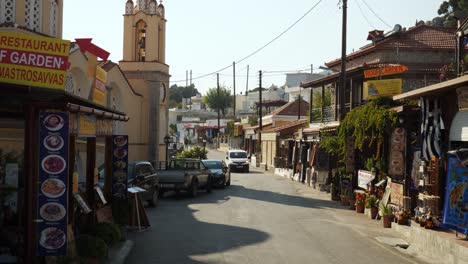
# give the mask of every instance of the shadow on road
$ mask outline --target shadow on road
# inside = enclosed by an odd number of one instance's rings
[[[216,189],[209,194],[202,192],[195,199],[184,193],[177,194],[169,193],[161,201],[159,207],[152,209],[148,208],[147,211],[152,228],[144,233],[131,233],[129,237],[135,241],[135,247],[131,254],[127,263],[174,263],[189,264],[208,263],[195,260],[192,256],[219,253],[238,248],[264,242],[270,238],[269,234],[255,229],[219,224],[209,223],[197,220],[194,214],[196,210],[191,209],[189,205],[202,204],[223,204],[236,197],[290,206],[309,208],[323,208],[346,209],[335,202],[316,199],[263,190],[257,190],[234,184],[225,189]]]
[[[168,263],[193,264],[206,263],[198,261],[193,258],[194,255],[204,255],[223,252],[234,249],[266,241],[270,236],[266,233],[253,229],[219,224],[209,223],[197,220],[193,214],[197,212],[189,207],[192,204],[210,203],[219,204],[228,201],[230,197],[225,197],[222,193],[228,193],[227,189],[220,192],[215,190],[212,194],[200,193],[198,197],[192,199],[189,195],[182,193],[177,195],[173,194],[163,199],[158,207],[153,209],[147,209],[148,216],[152,227],[151,229],[140,233],[130,233],[129,238],[135,241],[135,246],[127,260],[127,263]]]

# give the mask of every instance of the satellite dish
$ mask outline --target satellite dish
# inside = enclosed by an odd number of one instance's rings
[[[394,32],[400,32],[402,30],[402,26],[400,24],[396,24],[393,29]]]

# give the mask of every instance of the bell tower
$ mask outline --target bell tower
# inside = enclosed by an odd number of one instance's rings
[[[123,57],[119,65],[132,86],[137,92],[141,93],[147,102],[148,108],[142,110],[144,115],[146,110],[148,117],[148,130],[143,133],[148,133],[148,160],[164,160],[165,154],[165,148],[164,137],[168,132],[168,115],[167,90],[169,82],[169,67],[165,62],[166,25],[165,10],[161,0],[159,4],[156,0],[128,0],[125,2],[123,48]]]

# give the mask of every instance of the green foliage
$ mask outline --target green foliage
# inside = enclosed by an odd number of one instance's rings
[[[179,103],[181,107],[183,98],[189,98],[198,94],[198,90],[196,89],[194,83],[189,86],[178,86],[175,84],[169,87],[169,107],[172,107],[171,108],[175,107],[179,108]]]
[[[171,124],[169,125],[170,129],[170,132],[173,134],[177,133],[177,125],[175,124]]]
[[[392,110],[389,109],[394,106],[393,100],[390,102],[388,98],[379,98],[381,99],[374,100],[364,105],[355,108],[346,115],[338,128],[338,132],[337,139],[333,139],[332,141],[322,145],[330,152],[335,152],[335,151],[344,157],[346,150],[346,139],[351,135],[354,139],[354,148],[362,151],[366,148],[375,148],[376,152],[375,158],[376,160],[380,159],[382,146],[384,138],[387,135],[398,125],[398,115]]]
[[[185,150],[177,154],[176,158],[187,158],[206,159],[207,157],[207,155],[208,151],[198,146],[195,147],[188,150]]]
[[[368,208],[374,208],[378,207],[378,200],[376,196],[374,195],[369,195],[366,200],[366,202],[365,207]]]
[[[322,101],[322,94],[321,90],[314,91],[313,94],[312,112],[312,116],[313,120],[320,120],[322,117],[321,111],[322,107],[327,107],[331,106],[332,97],[331,94],[331,88],[326,86],[324,95]]]
[[[256,115],[254,116],[249,116],[248,118],[248,122],[251,126],[255,126],[258,125],[258,116]]]
[[[324,136],[320,142],[320,147],[325,149],[331,154],[339,154],[340,148],[341,150],[340,142],[338,136]]]
[[[372,170],[374,167],[374,160],[373,158],[369,158],[366,160],[365,167],[367,171],[372,171]]]
[[[227,124],[226,130],[226,134],[230,136],[233,136],[234,132],[234,123],[236,122],[232,121],[228,121]]]
[[[88,235],[80,235],[76,240],[76,244],[78,255],[81,257],[100,257],[98,258],[106,257],[108,253],[108,247],[103,239],[94,236]]]
[[[393,212],[392,207],[388,204],[386,205],[380,204],[380,212],[382,215],[383,216],[393,216]]]
[[[210,88],[203,99],[203,101],[209,108],[217,110],[219,108],[224,117],[226,113],[226,109],[232,106],[233,102],[233,96],[231,96],[231,91],[224,87],[223,87],[219,89],[219,95],[218,93],[218,89],[216,88]]]
[[[443,1],[438,10],[438,15],[443,15],[444,20],[444,26],[451,27],[456,27],[457,25],[457,18],[462,20],[464,18],[468,15],[468,1],[464,0],[450,0],[446,1]]]
[[[89,231],[89,234],[95,236],[104,240],[108,246],[110,246],[121,240],[122,236],[120,228],[115,224],[107,222],[102,222],[92,226]]]

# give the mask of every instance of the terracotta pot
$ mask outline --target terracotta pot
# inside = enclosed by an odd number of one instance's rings
[[[359,213],[364,213],[365,206],[363,205],[365,204],[356,204],[356,212]]]
[[[370,218],[372,219],[376,219],[378,211],[378,208],[376,207],[371,207],[370,210]]]
[[[383,227],[386,228],[391,228],[392,221],[391,216],[384,216],[382,217],[383,219]]]

